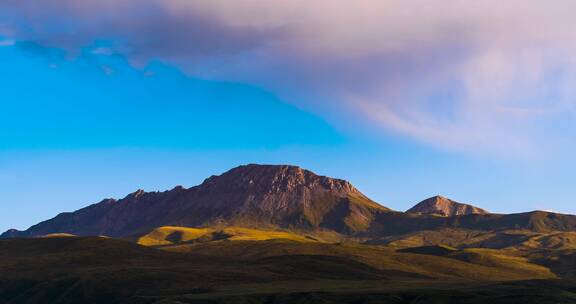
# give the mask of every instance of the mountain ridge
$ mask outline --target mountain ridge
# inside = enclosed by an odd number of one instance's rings
[[[62,213],[53,218],[35,225],[24,231],[11,229],[2,234],[0,238],[33,237],[52,234],[65,233],[83,236],[105,236],[135,239],[163,226],[193,227],[235,226],[250,228],[278,229],[290,231],[309,231],[337,233],[346,236],[377,240],[393,235],[411,234],[418,231],[437,230],[448,228],[482,231],[500,231],[514,229],[522,229],[537,232],[560,231],[576,231],[576,216],[537,211],[513,214],[493,214],[475,206],[464,204],[439,196],[432,197],[417,204],[406,212],[394,211],[371,200],[347,181],[320,175],[296,166],[282,165],[262,165],[251,164],[237,167],[217,176],[211,176],[199,185],[188,188],[178,186],[164,192],[147,192],[140,189],[121,199],[106,199],[76,211]]]
[[[391,211],[369,199],[347,181],[318,175],[296,166],[280,165],[259,165],[251,164],[234,168],[220,175],[207,178],[202,184],[189,188],[178,186],[165,192],[148,192],[138,190],[119,200],[107,199],[74,212],[62,213],[54,218],[35,225],[24,231],[9,230],[1,237],[28,237],[56,233],[69,233],[77,235],[103,235],[115,237],[128,237],[146,233],[160,226],[202,226],[222,224],[246,226],[274,226],[297,229],[328,229],[343,233],[350,233],[367,229],[371,220],[376,214]]]

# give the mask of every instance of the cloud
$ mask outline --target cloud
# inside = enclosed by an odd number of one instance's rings
[[[313,1],[223,0],[4,0],[0,5],[0,35],[19,41],[28,41],[48,47],[63,48],[73,55],[88,47],[93,47],[93,54],[126,56],[135,66],[145,66],[151,59],[177,65],[192,76],[254,83],[274,91],[288,100],[318,113],[346,113],[330,117],[336,121],[344,117],[369,123],[372,128],[395,132],[440,147],[468,152],[522,154],[568,142],[575,129],[573,125],[576,91],[576,32],[571,30],[576,24],[572,11],[576,11],[576,2],[569,0],[549,2],[539,0],[479,1],[451,0],[317,0]]]
[[[4,47],[13,46],[15,45],[15,41],[13,40],[5,39],[7,40],[0,40],[0,47]]]

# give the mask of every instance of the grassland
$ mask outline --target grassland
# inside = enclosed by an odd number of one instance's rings
[[[343,258],[370,266],[384,273],[392,273],[387,277],[401,276],[453,280],[476,281],[498,281],[532,279],[552,279],[558,276],[546,266],[534,262],[538,257],[525,255],[520,249],[527,242],[535,242],[544,238],[538,235],[515,231],[504,232],[500,234],[459,231],[450,231],[448,235],[456,247],[445,245],[417,246],[412,247],[398,246],[398,240],[386,246],[363,244],[358,242],[332,243],[290,232],[261,230],[236,227],[227,227],[219,229],[208,228],[161,227],[139,239],[138,244],[156,247],[164,251],[226,259],[232,258],[239,260],[252,262],[261,260],[295,256],[334,257]],[[501,243],[501,238],[513,241],[503,249],[479,248],[469,248],[470,244],[488,244]],[[423,232],[424,236],[410,235],[406,238],[420,237],[431,242],[441,243],[448,236],[440,237],[437,232]],[[468,237],[453,237],[458,234]],[[421,241],[411,245],[422,245]],[[459,244],[453,240],[460,240]]]
[[[161,227],[140,238],[138,243],[100,237],[78,237],[67,235],[53,235],[47,238],[0,240],[0,303],[14,304],[59,303],[131,303],[142,304],[181,303],[368,303],[492,303],[576,303],[576,288],[575,277],[576,255],[571,248],[573,234],[569,233],[540,234],[517,231],[506,231],[495,233],[451,231],[451,234],[469,235],[451,246],[440,244],[413,247],[352,242],[330,242],[314,236],[279,230],[264,230],[236,227],[186,228],[180,227]],[[427,242],[441,235],[424,232]],[[473,244],[492,244],[485,248],[469,247]],[[508,239],[506,246],[495,246]],[[411,233],[404,238],[419,237]]]

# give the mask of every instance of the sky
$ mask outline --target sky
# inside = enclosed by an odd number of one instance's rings
[[[367,0],[268,1],[264,0],[5,0],[0,3],[0,230],[23,229],[65,211],[72,211],[109,197],[120,198],[138,189],[157,191],[200,184],[207,177],[246,163],[294,164],[324,175],[347,179],[372,199],[401,212],[427,197],[439,194],[496,212],[509,213],[539,209],[576,214],[574,178],[576,143],[576,61],[575,2],[568,0],[549,1]]]

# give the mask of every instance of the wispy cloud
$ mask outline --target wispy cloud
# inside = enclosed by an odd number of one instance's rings
[[[5,39],[7,40],[0,40],[0,47],[14,46],[15,45],[15,41],[10,39]]]
[[[62,48],[73,54],[97,41],[114,41],[111,46],[95,48],[93,54],[124,54],[135,66],[142,66],[151,60],[159,60],[179,66],[189,74],[202,77],[249,82],[267,87],[295,103],[321,113],[327,108],[345,111],[358,120],[371,121],[373,127],[397,132],[431,144],[457,150],[494,153],[528,153],[567,139],[576,129],[572,124],[576,94],[576,45],[575,18],[576,2],[569,0],[548,1],[534,0],[485,1],[445,0],[318,0],[314,1],[222,0],[5,0],[0,3],[0,34],[18,41],[31,41],[44,46]]]

